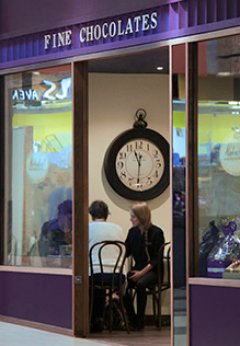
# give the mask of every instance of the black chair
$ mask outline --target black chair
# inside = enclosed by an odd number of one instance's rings
[[[159,250],[158,257],[159,259],[157,269],[157,282],[155,286],[147,288],[147,294],[152,297],[153,308],[153,312],[154,318],[156,322],[156,326],[161,330],[162,322],[162,302],[161,300],[163,291],[170,289],[171,285],[170,274],[170,261],[171,243],[166,241]]]
[[[112,331],[112,327],[113,317],[112,313],[113,309],[113,305],[117,303],[113,301],[113,294],[117,292],[118,298],[118,303],[121,314],[126,328],[129,334],[129,328],[128,321],[125,310],[123,300],[124,291],[125,283],[125,276],[123,272],[125,262],[126,258],[126,248],[125,243],[118,241],[103,241],[94,244],[89,250],[90,270],[90,322],[91,320],[92,314],[94,301],[94,290],[103,290],[106,292],[106,296],[108,300],[109,308],[109,319],[108,324],[110,333]],[[114,263],[110,263],[110,259],[106,255],[109,250],[115,254]],[[95,254],[95,262],[97,257],[97,263],[94,263],[93,258]]]

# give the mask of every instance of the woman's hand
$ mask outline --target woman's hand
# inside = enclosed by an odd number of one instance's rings
[[[135,282],[137,281],[143,276],[142,271],[133,270],[132,272],[131,270],[131,274],[133,274],[128,278],[131,280]]]
[[[137,281],[148,272],[153,268],[151,264],[147,264],[143,269],[139,271],[135,270],[133,270],[131,271],[132,275],[128,277],[130,278],[129,279],[135,282]]]

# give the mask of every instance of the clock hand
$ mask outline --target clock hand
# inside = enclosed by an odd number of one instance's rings
[[[137,182],[138,186],[140,182],[140,174],[141,162],[142,156],[143,155],[139,154],[138,159],[138,169]]]
[[[140,164],[140,163],[138,155],[136,151],[134,151],[135,156],[138,163],[139,166]]]

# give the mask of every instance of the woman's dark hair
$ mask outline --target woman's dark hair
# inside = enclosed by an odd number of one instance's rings
[[[106,220],[109,214],[109,212],[108,207],[106,203],[100,200],[93,201],[89,208],[89,212],[92,217],[93,220],[98,219],[102,219]]]

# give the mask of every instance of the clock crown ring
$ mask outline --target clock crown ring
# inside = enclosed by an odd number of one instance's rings
[[[143,109],[141,108],[137,110],[135,114],[135,119],[136,119],[133,125],[134,128],[146,128],[148,124],[147,123],[145,120],[145,119],[147,115],[146,111]]]

